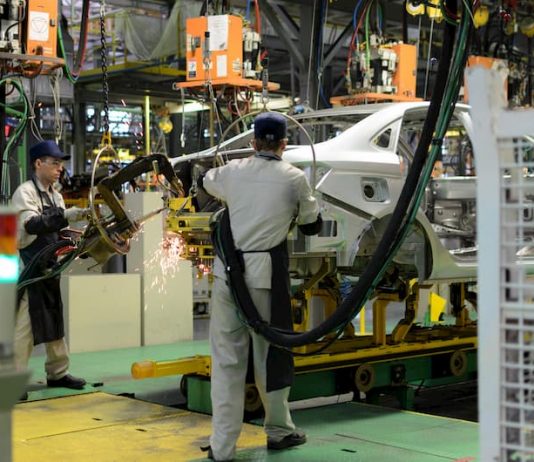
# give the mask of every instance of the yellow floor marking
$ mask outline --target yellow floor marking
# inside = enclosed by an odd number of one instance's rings
[[[198,447],[206,444],[211,430],[211,416],[204,415],[102,393],[95,393],[26,403],[15,406],[13,422],[13,442],[14,462],[56,462],[66,460],[80,462],[142,461],[146,462],[185,461],[202,459],[203,454]],[[239,449],[265,446],[265,436],[261,427],[245,424],[238,445]]]

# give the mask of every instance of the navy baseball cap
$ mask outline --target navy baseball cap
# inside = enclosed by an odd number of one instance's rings
[[[68,160],[71,156],[62,152],[59,147],[54,141],[47,140],[38,143],[30,148],[30,161],[34,161],[40,158],[45,157],[52,157],[57,158],[63,160]]]
[[[286,118],[281,114],[274,112],[266,112],[258,115],[254,120],[254,136],[258,139],[264,139],[270,141],[277,141],[286,138],[287,128]]]

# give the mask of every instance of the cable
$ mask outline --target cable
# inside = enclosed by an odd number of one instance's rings
[[[73,70],[69,67],[63,41],[63,32],[61,26],[61,21],[58,22],[58,40],[62,57],[65,61],[64,68],[68,79],[71,83],[75,83],[78,78],[85,61],[88,30],[89,16],[90,0],[83,0],[82,9],[82,14],[80,26],[80,33],[77,53],[73,63]]]
[[[49,82],[51,90],[53,96],[54,108],[54,127],[56,143],[59,144],[59,140],[61,140],[63,135],[63,120],[60,112],[61,108],[60,93],[60,82],[63,76],[63,68],[58,68],[51,73],[49,77]]]
[[[14,146],[17,144],[25,129],[28,120],[29,104],[22,83],[11,78],[5,78],[0,81],[0,87],[10,84],[19,92],[19,102],[22,101],[23,105],[23,112],[13,111],[14,110],[9,111],[5,109],[10,109],[5,105],[0,105],[8,112],[14,112],[14,115],[21,119],[15,130],[14,134],[9,139],[2,154],[2,162],[3,166],[2,171],[2,176],[0,180],[1,185],[0,192],[0,199],[5,203],[10,195],[11,189],[9,166],[9,154]]]
[[[254,0],[256,17],[256,31],[261,37],[262,28],[261,17],[259,5],[259,0]]]

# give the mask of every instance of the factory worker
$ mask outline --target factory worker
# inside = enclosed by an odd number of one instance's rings
[[[13,194],[12,204],[18,213],[18,247],[23,266],[27,266],[42,249],[60,240],[59,231],[70,223],[83,220],[87,210],[75,207],[66,209],[63,197],[54,187],[58,180],[63,169],[63,162],[71,157],[63,153],[54,141],[42,141],[30,148],[30,160],[33,171],[31,179],[21,184]],[[63,308],[60,289],[60,275],[30,285],[19,294],[19,302],[17,314],[14,346],[15,362],[19,368],[26,368],[34,345],[45,343],[47,357],[45,365],[48,386],[82,389],[86,383],[84,379],[74,377],[68,373],[69,363],[68,351],[64,336]],[[41,262],[44,268],[50,268],[58,259],[54,257],[46,262]],[[27,399],[26,392],[21,399]]]
[[[225,202],[229,212],[231,228],[236,247],[243,253],[245,268],[245,279],[255,305],[264,320],[279,328],[291,329],[287,234],[294,219],[304,234],[317,234],[322,224],[318,206],[306,177],[302,171],[281,159],[287,143],[286,118],[279,114],[268,112],[255,117],[253,144],[256,154],[245,159],[234,160],[222,167],[209,170],[199,183],[205,191]],[[282,449],[306,443],[306,435],[295,428],[289,411],[288,397],[293,377],[293,359],[290,352],[273,347],[262,337],[244,325],[227,283],[225,271],[221,260],[217,258],[214,267],[215,280],[211,301],[210,341],[211,353],[211,393],[213,417],[209,451],[209,457],[218,461],[232,460],[236,450],[236,442],[241,430],[244,411],[245,384],[250,343],[252,347],[255,382],[265,409],[264,425],[269,449]]]

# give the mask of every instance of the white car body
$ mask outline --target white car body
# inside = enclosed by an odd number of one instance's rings
[[[336,126],[328,121],[343,119],[345,125],[353,116],[355,123],[332,138],[314,144],[316,169],[316,196],[320,203],[325,225],[320,235],[307,237],[295,232],[290,238],[291,266],[294,277],[308,277],[315,273],[325,258],[341,273],[351,276],[360,275],[380,239],[383,230],[396,204],[405,180],[405,170],[413,152],[402,137],[424,119],[429,103],[395,103],[339,108],[308,113],[297,116],[300,123],[314,122],[317,131],[321,131],[321,124]],[[433,283],[438,282],[475,281],[477,272],[475,215],[476,185],[474,176],[449,176],[431,180],[412,231],[395,257],[394,262],[402,274],[409,277],[418,277],[421,282]],[[290,145],[284,155],[284,159],[308,172],[310,180],[314,180],[312,153],[309,145]],[[220,152],[229,158],[249,155],[252,151],[247,146],[253,134],[249,131],[220,144]],[[471,122],[467,105],[457,105],[452,126],[467,139],[471,134]],[[209,166],[215,152],[213,148],[202,152],[172,159],[176,167],[184,162],[199,163]]]

